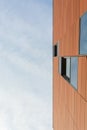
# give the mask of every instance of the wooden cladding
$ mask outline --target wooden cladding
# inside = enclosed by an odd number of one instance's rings
[[[53,99],[54,103],[53,109],[54,111],[54,117],[53,115],[54,121],[54,130],[87,130],[87,103],[81,95],[72,87],[71,86],[57,71],[56,69],[56,73],[55,71],[55,67],[57,68],[58,66],[58,58],[54,58],[54,101]],[[81,59],[78,60],[84,60],[82,59],[84,57],[80,57]]]
[[[58,61],[58,57],[57,57],[53,59],[54,65],[53,69],[54,75],[53,83],[54,97],[53,101],[54,105],[53,106],[54,114],[53,119],[54,117],[54,130],[87,130],[87,68],[87,56],[81,56],[79,57],[78,58],[78,89],[77,91],[72,87],[71,86],[58,72],[59,65]]]
[[[78,71],[78,87],[79,85],[78,90],[79,94],[86,100],[87,100],[87,56],[83,56],[85,57],[79,57]]]
[[[87,0],[53,0],[54,5],[53,6],[53,43],[57,43],[55,42],[60,41],[60,56],[72,56],[77,55],[79,54],[78,50],[79,52],[79,36],[80,38],[79,33],[80,33],[79,26],[80,17],[87,11]]]
[[[56,43],[59,39],[59,41],[65,36],[63,35],[68,35],[67,32],[71,32],[71,28],[73,28],[73,24],[76,24],[80,17],[81,16],[87,11],[87,0],[53,0],[53,43]],[[78,42],[72,41],[75,46],[78,46],[77,43],[78,45]],[[72,33],[70,33],[69,36],[72,37]],[[70,42],[71,46],[73,45]],[[78,25],[76,26],[79,26],[79,22]],[[79,41],[79,36],[78,39]],[[72,53],[73,55],[73,52]]]
[[[54,46],[59,40],[59,52],[58,52],[60,57],[66,57],[78,56],[78,89],[76,90],[60,75],[58,70],[59,66],[58,59],[59,57],[53,57],[53,126],[54,130],[87,130],[87,56],[83,56],[79,55],[79,41],[80,35],[79,37],[80,31],[80,27],[79,29],[80,23],[80,18],[87,10],[87,0],[53,0],[53,42]]]
[[[66,35],[67,31],[69,31],[71,27],[79,18],[79,5],[78,7],[79,3],[79,0],[54,0],[53,2],[54,4],[53,9],[54,7],[53,12],[53,28],[54,26],[53,31],[54,36],[53,40],[54,39],[53,41],[54,43],[61,39],[63,36],[64,35]]]
[[[78,44],[79,46],[79,39],[78,41],[79,37],[79,21],[78,21],[74,24],[73,24],[71,28],[69,29],[71,30],[67,30],[67,32],[62,38],[60,42],[60,46],[59,50],[60,54],[58,55],[63,56],[71,56],[78,55],[79,48]]]
[[[80,0],[80,16],[82,16],[87,10],[87,0]]]

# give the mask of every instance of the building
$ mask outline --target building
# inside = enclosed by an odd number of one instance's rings
[[[56,130],[87,130],[87,0],[53,0],[53,129]]]

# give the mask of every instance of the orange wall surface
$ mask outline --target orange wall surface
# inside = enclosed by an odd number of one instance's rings
[[[58,69],[58,57],[53,57],[53,129],[56,130],[87,130],[87,56],[80,56],[78,52],[79,52],[79,20],[82,15],[87,11],[87,0],[53,0],[53,45],[55,45],[58,41],[59,43],[59,56],[78,56],[78,89],[76,90],[59,74]]]

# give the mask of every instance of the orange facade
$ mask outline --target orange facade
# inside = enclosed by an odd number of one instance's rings
[[[87,0],[53,0],[53,45],[57,45],[55,44],[59,42],[59,52],[58,52],[60,57],[77,56],[78,58],[78,86],[77,90],[73,88],[71,84],[66,81],[59,73],[59,69],[58,71],[59,65],[59,60],[58,56],[54,57],[53,58],[53,129],[56,130],[87,130],[87,57],[85,54],[84,56],[79,54],[79,33],[80,35],[79,26],[80,22],[79,20],[82,15],[87,11]]]

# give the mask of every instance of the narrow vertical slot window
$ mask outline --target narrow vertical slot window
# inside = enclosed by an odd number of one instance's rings
[[[53,48],[53,56],[56,57],[57,55],[57,45],[54,45]]]
[[[69,83],[70,81],[70,57],[60,57],[59,60],[59,72]]]

